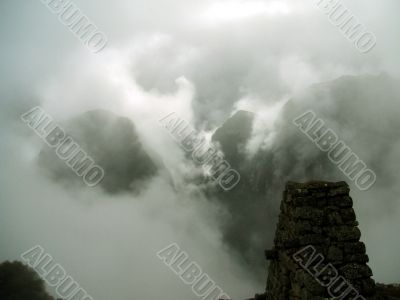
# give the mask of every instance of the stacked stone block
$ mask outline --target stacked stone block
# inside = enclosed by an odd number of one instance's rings
[[[270,260],[266,292],[266,299],[273,300],[302,299],[332,299],[328,292],[327,287],[323,286],[293,258],[294,254],[308,246],[312,246],[316,251],[324,257],[324,265],[331,263],[338,272],[342,276],[366,299],[375,299],[375,282],[371,279],[372,271],[367,265],[368,259],[364,243],[360,242],[361,234],[353,207],[353,202],[349,194],[349,186],[344,182],[333,183],[329,182],[319,182],[299,183],[289,182],[284,192],[279,221],[277,226],[273,249],[266,252],[267,259]],[[362,297],[357,298],[353,292],[342,299],[363,299]]]

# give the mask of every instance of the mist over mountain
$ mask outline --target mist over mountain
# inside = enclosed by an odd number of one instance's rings
[[[200,176],[205,177],[167,133],[161,142],[171,145],[172,152],[164,153],[162,147],[155,147],[147,134],[142,139],[135,128],[135,118],[122,117],[105,110],[97,110],[79,114],[62,123],[66,130],[106,171],[107,176],[102,184],[105,193],[97,193],[89,197],[97,200],[90,202],[90,209],[97,214],[99,210],[110,219],[109,205],[118,199],[118,207],[111,211],[113,222],[120,225],[110,228],[106,222],[100,232],[112,231],[118,243],[132,232],[132,228],[149,228],[150,232],[133,233],[142,243],[151,236],[151,245],[159,244],[158,237],[161,231],[167,242],[173,235],[170,231],[177,232],[185,240],[197,233],[196,247],[191,247],[192,251],[198,250],[207,258],[207,251],[197,249],[211,239],[213,244],[222,239],[217,251],[227,251],[240,275],[248,278],[248,290],[261,290],[252,286],[262,286],[266,275],[264,251],[272,245],[281,197],[282,183],[289,180],[306,181],[317,179],[333,181],[348,180],[309,139],[294,126],[293,119],[311,109],[332,128],[377,174],[378,180],[368,193],[359,191],[355,186],[351,186],[351,191],[375,276],[382,282],[396,281],[396,268],[391,259],[396,256],[395,247],[387,250],[388,256],[382,256],[380,246],[394,243],[390,237],[397,233],[397,213],[399,208],[395,201],[398,191],[398,166],[392,161],[400,152],[398,109],[396,105],[400,94],[399,81],[385,74],[377,76],[345,76],[332,81],[314,85],[289,101],[282,108],[272,127],[260,131],[260,122],[265,117],[261,108],[252,112],[239,110],[215,129],[212,139],[225,155],[226,160],[241,174],[241,181],[232,191],[225,192],[204,180],[191,180]],[[38,186],[49,186],[61,193],[57,186],[80,185],[79,180],[43,146],[34,159],[49,177],[55,186],[39,178]],[[91,234],[102,235],[86,223],[86,216],[78,213],[76,228],[71,228],[69,215],[65,216],[61,231],[89,230]],[[130,211],[144,211],[144,217],[128,226],[115,220],[130,219]],[[71,203],[72,199],[62,193],[62,204],[77,212],[82,210]],[[237,287],[238,278],[225,277],[225,272],[221,269],[219,280],[230,278],[226,283]],[[45,196],[40,200],[53,207],[60,205],[50,197]],[[152,159],[145,149],[158,154],[160,161]],[[79,188],[78,198],[86,198],[88,194]],[[117,262],[112,258],[105,268],[110,268]],[[130,243],[137,243],[133,240],[127,242],[124,249],[130,249]],[[214,230],[222,236],[208,235]],[[91,257],[91,250],[81,255]],[[127,289],[121,292],[126,295],[131,292]],[[37,213],[46,219],[48,214]],[[165,174],[173,174],[173,181]],[[172,225],[164,229],[164,222]],[[157,219],[157,230],[152,224]],[[63,214],[59,212],[57,217],[63,219]],[[132,206],[131,210],[125,209],[128,204]],[[151,206],[144,209],[141,203]],[[148,183],[136,188],[143,181]],[[176,185],[172,182],[181,182],[185,184]],[[10,207],[19,203],[9,202]],[[100,252],[107,252],[108,246]],[[186,176],[193,172],[198,175]],[[38,204],[29,202],[28,206]]]
[[[291,122],[308,110],[312,110],[331,128],[377,173],[378,180],[373,189],[379,193],[386,187],[396,191],[394,184],[398,178],[393,165],[385,163],[384,156],[393,156],[399,149],[389,145],[399,138],[397,133],[400,128],[400,122],[397,117],[400,112],[396,105],[400,98],[400,86],[398,81],[385,74],[376,76],[345,76],[332,81],[314,85],[286,103],[272,129],[267,129],[263,132],[255,131],[253,125],[260,116],[255,112],[239,110],[219,126],[212,136],[212,140],[223,153],[226,160],[241,174],[241,181],[229,194],[209,185],[203,186],[200,174],[196,175],[193,183],[190,178],[186,178],[187,183],[198,184],[210,201],[222,206],[228,213],[219,219],[225,243],[237,253],[237,258],[251,270],[261,277],[265,274],[263,250],[271,246],[281,198],[282,182],[293,181],[307,181],[317,179],[332,181],[348,180],[340,170],[328,159],[327,154],[321,151],[303,134]],[[144,150],[131,120],[105,111],[91,111],[76,117],[67,122],[66,127],[74,138],[91,152],[96,161],[105,168],[107,174],[101,185],[109,193],[117,193],[123,191],[139,191],[144,183],[160,169],[167,169],[162,162],[156,165]],[[39,157],[40,164],[47,169],[54,178],[61,181],[69,180],[76,181],[76,176],[64,165],[60,162],[50,150],[43,150]],[[248,147],[252,140],[262,141],[253,155],[249,153]],[[192,164],[189,157],[185,156],[182,162],[188,165]],[[384,204],[389,206],[394,205],[389,197]],[[353,185],[352,191],[356,196],[361,195]],[[381,121],[380,115],[385,115],[385,122]],[[363,203],[356,203],[362,207],[366,204],[365,198]],[[376,122],[376,126],[371,127],[370,122]]]
[[[246,299],[264,289],[267,271],[264,250],[269,249],[274,238],[282,192],[286,181],[348,181],[363,241],[366,245],[375,281],[385,283],[400,282],[400,241],[396,238],[400,229],[399,123],[400,33],[398,0],[386,0],[370,3],[361,0],[341,1],[365,28],[376,36],[376,46],[367,53],[361,53],[319,5],[320,1],[276,0],[163,0],[71,1],[109,40],[103,51],[94,54],[71,29],[50,7],[63,6],[61,1],[1,0],[0,5],[0,77],[0,213],[0,262],[21,260],[20,254],[39,244],[96,300],[156,299],[175,300],[198,300],[192,289],[158,259],[156,252],[175,242],[234,300]],[[367,191],[360,191],[292,121],[309,110],[313,111],[377,174],[377,182]],[[20,117],[34,107],[39,107],[72,136],[105,172],[104,180],[94,188],[88,187]],[[206,167],[197,163],[158,121],[173,112],[223,152],[228,163],[241,174],[241,182],[233,189],[225,192],[211,178]],[[53,289],[48,289],[52,297],[57,297]]]
[[[218,191],[211,193],[229,210],[230,218],[224,222],[224,238],[228,245],[237,250],[252,270],[263,272],[262,251],[271,246],[281,199],[282,183],[292,180],[301,182],[318,179],[330,181],[350,180],[328,159],[327,154],[323,152],[291,122],[308,110],[312,110],[350,146],[368,166],[376,172],[378,179],[370,194],[360,191],[352,184],[352,193],[361,212],[360,220],[368,223],[362,223],[367,233],[369,227],[381,222],[379,216],[391,208],[395,210],[399,208],[392,199],[396,199],[396,193],[399,189],[396,183],[399,176],[393,163],[388,163],[388,158],[400,154],[399,142],[400,110],[397,104],[400,100],[400,82],[385,74],[377,76],[345,76],[333,81],[314,85],[298,96],[290,100],[283,108],[273,130],[274,137],[273,142],[266,145],[261,144],[255,155],[249,155],[243,144],[257,137],[248,132],[253,118],[250,113],[239,111],[218,129],[212,139],[220,141],[228,161],[237,168],[241,175],[241,181],[237,187],[228,193]],[[369,206],[373,206],[375,217],[364,215],[364,211]],[[273,132],[266,130],[263,134],[265,142]],[[385,195],[380,204],[375,201],[378,194]],[[371,248],[375,246],[373,242],[367,239],[367,243]],[[258,116],[254,111],[254,120]],[[247,122],[242,119],[246,116]]]
[[[146,181],[156,174],[158,168],[144,149],[134,125],[131,120],[116,115],[108,111],[102,110],[94,110],[79,115],[67,121],[64,127],[66,131],[94,160],[99,165],[104,169],[106,175],[99,185],[106,191],[112,194],[122,192],[127,192],[131,191],[138,192],[146,187]],[[57,157],[54,150],[45,146],[39,156],[39,163],[54,180],[64,183],[74,183],[78,184],[83,181],[64,163]]]
[[[240,110],[231,117],[224,122],[221,127],[216,130],[212,137],[212,141],[219,143],[222,150],[227,160],[232,162],[236,164],[240,163],[245,155],[245,150],[246,144],[251,136],[252,130],[252,126],[254,118],[254,113]]]

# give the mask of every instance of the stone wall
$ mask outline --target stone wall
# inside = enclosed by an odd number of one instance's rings
[[[271,300],[286,299],[334,299],[327,291],[335,291],[336,295],[344,296],[337,299],[378,299],[375,295],[375,282],[371,279],[372,271],[367,265],[368,259],[364,243],[360,242],[361,233],[358,227],[352,199],[349,195],[349,186],[344,182],[320,182],[298,183],[289,182],[284,192],[279,221],[277,226],[273,249],[266,251],[266,257],[270,261],[265,298]]]

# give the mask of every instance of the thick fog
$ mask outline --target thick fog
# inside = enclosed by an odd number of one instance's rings
[[[399,126],[400,27],[397,14],[400,4],[397,0],[373,2],[342,0],[377,39],[376,47],[366,54],[360,52],[317,6],[317,1],[224,0],[220,1],[143,0],[91,1],[79,0],[73,1],[109,39],[106,48],[94,54],[77,39],[41,1],[2,0],[0,4],[0,138],[0,261],[19,260],[20,254],[36,245],[42,245],[94,299],[198,299],[189,288],[155,254],[174,241],[233,299],[245,299],[265,289],[266,264],[257,267],[265,269],[264,277],[252,271],[253,265],[247,263],[241,248],[234,245],[232,228],[247,228],[236,222],[236,214],[245,216],[251,198],[243,198],[243,207],[234,206],[205,191],[205,185],[197,179],[201,171],[160,124],[159,120],[174,111],[195,128],[209,136],[239,109],[255,113],[251,134],[241,152],[248,163],[260,156],[268,160],[265,200],[272,204],[264,217],[274,220],[277,216],[281,193],[287,180],[347,180],[326,158],[292,123],[292,119],[311,108],[377,173],[377,182],[369,191],[360,191],[351,184],[355,208],[375,279],[380,282],[398,282],[400,278],[399,242],[397,236],[399,229]],[[94,150],[110,170],[108,186],[88,187],[75,178],[73,173],[59,175],[57,159],[44,157],[47,145],[21,120],[20,115],[39,105],[60,124],[82,138],[81,144]],[[100,141],[86,132],[78,121],[84,113],[93,110],[109,111],[114,116],[128,118],[134,128],[99,124]],[[266,222],[266,226],[265,247],[270,246],[275,228],[273,222]],[[245,240],[254,233],[237,231],[238,241]],[[255,244],[256,253],[263,262],[263,252]],[[121,170],[128,170],[131,182]],[[140,177],[137,166],[147,175]],[[256,218],[262,218],[263,211],[259,211]],[[241,245],[252,248],[252,243]],[[223,197],[229,199],[229,190]]]

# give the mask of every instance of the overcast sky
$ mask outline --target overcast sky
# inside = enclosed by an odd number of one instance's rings
[[[259,113],[248,152],[253,153],[259,148],[263,128],[270,128],[272,121],[278,118],[281,106],[314,84],[331,81],[346,75],[354,76],[387,74],[391,81],[400,78],[400,25],[398,15],[400,4],[398,0],[382,0],[371,4],[360,0],[342,1],[377,39],[376,47],[366,54],[360,53],[355,47],[316,5],[317,1],[223,0],[133,0],[97,1],[77,0],[73,1],[108,38],[108,45],[98,53],[93,53],[76,38],[41,1],[1,0],[0,5],[0,134],[2,141],[0,145],[0,261],[18,259],[19,254],[39,243],[96,299],[197,299],[191,292],[154,254],[175,240],[226,291],[235,299],[242,299],[264,289],[265,278],[255,278],[223,241],[218,219],[222,208],[210,203],[194,184],[177,191],[163,175],[153,177],[143,193],[110,195],[99,189],[80,187],[71,190],[45,176],[37,163],[37,156],[44,144],[18,117],[38,104],[57,121],[64,122],[88,110],[105,109],[132,120],[145,149],[162,160],[177,183],[192,169],[184,164],[184,154],[158,123],[159,119],[171,112],[176,112],[200,130],[212,131],[240,108]],[[400,277],[398,230],[400,218],[397,169],[400,146],[396,122],[384,124],[384,132],[394,132],[379,141],[388,149],[388,157],[374,157],[377,164],[382,159],[391,172],[388,183],[366,195],[356,192],[355,196],[368,198],[364,204],[356,202],[364,239],[368,247],[377,281],[398,282]],[[372,128],[381,126],[386,113],[398,112],[398,92],[389,102],[372,98],[365,104],[350,108],[341,104],[348,119],[363,120],[375,116],[369,124]],[[356,126],[339,129],[353,137],[369,128]],[[316,110],[319,103],[327,109],[334,105],[335,99],[320,101],[316,98],[311,101]],[[371,154],[362,143],[355,146],[369,159]],[[385,209],[385,198],[390,198],[390,209]],[[374,114],[381,108],[382,115]],[[374,142],[372,134],[367,141]]]

